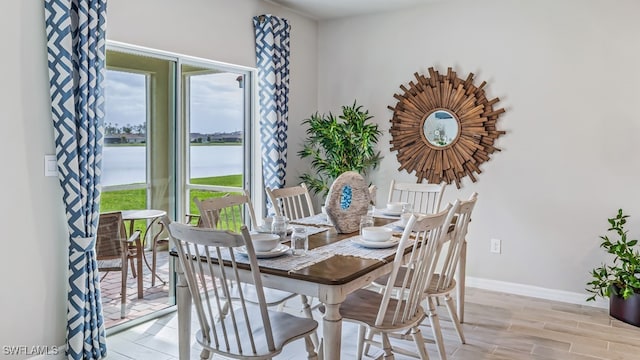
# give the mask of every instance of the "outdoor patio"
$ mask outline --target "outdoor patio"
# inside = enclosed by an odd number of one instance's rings
[[[143,264],[143,279],[144,297],[139,300],[137,290],[137,282],[130,269],[127,284],[127,291],[126,312],[124,320],[120,318],[120,305],[121,301],[120,290],[120,282],[121,276],[120,272],[109,272],[100,283],[105,324],[106,328],[129,321],[133,320],[168,307],[173,305],[173,299],[169,299],[169,263],[170,257],[167,250],[159,250],[157,253],[157,274],[165,283],[156,278],[155,285],[151,287],[151,272],[147,266]],[[151,251],[149,250],[144,254],[151,263]],[[102,272],[100,276],[105,276]]]

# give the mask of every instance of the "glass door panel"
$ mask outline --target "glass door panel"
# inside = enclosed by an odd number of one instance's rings
[[[176,60],[158,58],[141,52],[107,49],[107,70],[105,76],[105,132],[103,154],[101,212],[122,211],[127,233],[140,230],[143,249],[140,253],[143,261],[142,273],[137,273],[134,279],[132,268],[138,272],[135,260],[129,267],[127,282],[127,310],[124,318],[120,318],[120,286],[121,280],[119,272],[103,272],[101,284],[104,317],[106,327],[111,328],[131,322],[140,321],[174,305],[172,273],[167,249],[168,245],[157,217],[145,217],[150,213],[138,212],[134,219],[127,220],[127,211],[154,209],[156,214],[164,212],[173,218],[175,202],[170,179],[175,179],[172,146],[175,136],[175,78]],[[136,287],[138,276],[143,278],[142,292]]]
[[[193,201],[194,197],[200,198],[217,197],[232,193],[240,193],[245,187],[247,147],[245,136],[247,132],[246,90],[244,85],[245,73],[194,64],[182,64],[184,117],[187,125],[186,145],[187,179],[186,188],[189,213],[198,213]]]

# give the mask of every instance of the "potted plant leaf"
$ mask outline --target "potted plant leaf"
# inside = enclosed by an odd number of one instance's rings
[[[624,214],[622,209],[619,209],[616,217],[608,219],[610,226],[608,231],[615,234],[616,238],[605,235],[599,237],[603,240],[599,246],[614,256],[612,265],[605,264],[592,270],[591,273],[593,280],[587,283],[587,291],[593,294],[586,301],[593,301],[598,296],[611,299],[609,310],[611,316],[622,321],[640,327],[640,254],[637,248],[638,240],[628,238],[625,228],[626,220],[629,216]]]
[[[310,127],[306,130],[307,137],[303,144],[303,148],[298,153],[299,157],[310,159],[313,172],[301,174],[300,178],[314,194],[325,197],[331,184],[338,176],[347,171],[354,171],[364,176],[370,170],[377,167],[381,159],[380,153],[375,147],[381,134],[377,124],[368,121],[373,117],[355,101],[352,106],[342,106],[342,114],[336,118],[332,113],[320,115],[317,112],[302,122]]]

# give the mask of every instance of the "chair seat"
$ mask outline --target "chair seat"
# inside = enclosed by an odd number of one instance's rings
[[[424,319],[425,313],[420,306],[414,316],[403,324],[393,324],[393,317],[394,313],[391,311],[386,312],[382,324],[377,326],[375,324],[383,295],[376,292],[364,289],[360,289],[348,295],[344,302],[340,306],[340,313],[345,321],[356,322],[374,328],[385,330],[399,330],[413,327]],[[395,309],[398,302],[396,299],[390,299],[388,308]],[[319,310],[324,313],[324,306],[320,306]],[[402,305],[400,309],[405,309]]]
[[[292,341],[305,336],[316,330],[318,323],[312,319],[298,317],[284,312],[276,311],[268,311],[269,318],[271,322],[275,349],[272,351],[268,349],[267,342],[262,340],[265,338],[265,330],[262,321],[260,321],[261,316],[259,307],[252,306],[248,308],[248,319],[256,319],[248,324],[246,323],[237,323],[238,337],[246,340],[238,342],[234,339],[228,339],[229,349],[226,344],[210,344],[204,340],[202,331],[200,330],[196,333],[196,338],[199,344],[215,352],[219,351],[227,356],[234,355],[240,358],[262,357],[275,355],[281,351],[284,345]],[[230,316],[226,316],[223,320],[215,323],[215,328],[218,333],[223,333],[222,327],[223,325],[230,329],[234,327]],[[257,339],[255,353],[251,349],[249,330],[253,335],[253,339]],[[245,318],[240,314],[241,310],[236,310],[236,320]],[[238,343],[242,345],[242,350],[237,347]]]

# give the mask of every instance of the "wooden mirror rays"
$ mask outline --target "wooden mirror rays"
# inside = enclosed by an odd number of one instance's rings
[[[455,72],[449,67],[445,76],[432,68],[428,68],[429,78],[415,72],[416,80],[400,86],[403,92],[393,96],[397,101],[395,107],[388,107],[393,113],[390,131],[391,137],[391,151],[397,151],[397,158],[400,164],[399,170],[405,170],[410,173],[415,172],[418,184],[425,180],[429,183],[438,184],[444,182],[450,185],[453,181],[459,189],[463,177],[468,176],[473,182],[477,181],[475,174],[481,174],[479,166],[490,159],[490,154],[501,150],[494,145],[497,138],[506,132],[497,129],[498,116],[506,111],[502,108],[493,109],[499,98],[488,100],[485,95],[484,87],[487,82],[483,82],[478,86],[474,85],[474,74],[470,73],[465,80],[458,78]],[[450,125],[453,118],[458,124],[456,134],[443,140],[443,130],[456,128]],[[441,126],[431,123],[441,117],[450,123]],[[440,116],[447,113],[452,116]]]

